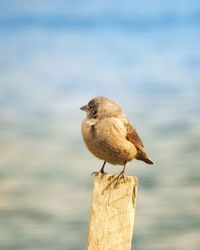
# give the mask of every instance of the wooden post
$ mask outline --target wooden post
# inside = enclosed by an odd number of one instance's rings
[[[136,207],[137,181],[137,177],[124,176],[126,178],[119,180],[117,179],[118,175],[112,175],[104,174],[105,175],[99,174],[95,176],[93,192],[91,213],[90,214],[90,220],[88,240],[88,250],[130,250],[133,230],[135,209]]]

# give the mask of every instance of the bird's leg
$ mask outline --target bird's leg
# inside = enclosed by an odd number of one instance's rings
[[[104,169],[106,162],[105,160],[104,162],[101,169],[100,168],[100,173],[104,174],[105,172],[104,173]]]
[[[105,160],[102,166],[102,167],[99,172],[92,172],[91,176],[93,175],[97,176],[96,175],[100,173],[102,174],[105,174],[104,169],[106,162]]]
[[[126,164],[125,162],[123,169],[118,176],[118,180],[120,180],[125,177],[125,172]]]

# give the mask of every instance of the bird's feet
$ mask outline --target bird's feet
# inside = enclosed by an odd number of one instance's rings
[[[96,171],[91,173],[91,176],[96,176],[100,174],[104,175],[105,174],[107,173],[102,170],[101,170],[97,172]]]
[[[126,162],[123,168],[123,169],[116,178],[117,183],[118,183],[123,179],[124,181],[125,177],[125,172]]]
[[[125,182],[125,175],[124,171],[120,172],[114,179],[114,188],[118,188],[120,184]]]
[[[93,172],[92,171],[91,176],[95,175],[96,177],[98,174],[102,174],[103,175],[107,173],[105,171],[104,173],[104,169],[106,162],[106,161],[104,161],[103,165],[99,172]]]
[[[125,178],[125,174],[123,170],[122,173],[121,171],[117,178],[118,182],[119,181]]]

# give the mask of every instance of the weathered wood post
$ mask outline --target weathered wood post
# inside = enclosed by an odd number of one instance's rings
[[[92,205],[90,215],[90,220],[88,240],[88,250],[130,250],[133,231],[134,219],[136,205],[137,185],[137,177],[133,177],[127,176],[119,181],[118,179],[118,175],[99,174],[95,176],[92,200]]]

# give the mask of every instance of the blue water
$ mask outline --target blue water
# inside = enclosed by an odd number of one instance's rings
[[[200,177],[199,165],[200,155],[200,35],[200,3],[196,1],[181,1],[165,2],[160,0],[150,1],[80,1],[48,0],[40,1],[0,0],[0,130],[0,249],[11,250],[62,250],[66,249],[73,250],[86,249],[89,211],[91,202],[91,193],[93,180],[90,176],[91,172],[100,169],[102,162],[89,153],[83,143],[80,132],[80,125],[84,115],[78,108],[94,96],[105,95],[119,102],[134,123],[145,145],[146,150],[156,163],[154,168],[150,168],[141,162],[132,161],[127,169],[127,174],[139,176],[139,186],[133,245],[135,250],[198,250],[200,245],[199,233],[200,229],[199,191]],[[119,172],[122,168],[108,166],[107,171],[111,173]]]

